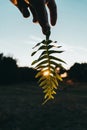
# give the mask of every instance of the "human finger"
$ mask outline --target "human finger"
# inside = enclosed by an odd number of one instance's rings
[[[32,14],[33,18],[33,22],[38,22],[38,19],[37,14],[34,8],[32,8],[34,7],[29,4],[29,8]]]
[[[43,33],[46,35],[49,33],[50,29],[49,22],[48,21],[48,17],[46,9],[45,4],[43,0],[29,0],[30,3],[34,8],[37,14],[39,24],[41,25]]]
[[[28,8],[29,4],[28,6],[28,2],[27,4],[24,0],[10,0],[20,11],[24,17],[29,17],[30,15]]]
[[[47,0],[47,5],[49,9],[50,13],[50,20],[52,26],[53,24],[53,27],[56,23],[57,19],[57,7],[55,1],[56,0]]]

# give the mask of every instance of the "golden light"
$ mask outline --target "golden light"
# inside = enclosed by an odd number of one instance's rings
[[[29,1],[27,0],[23,0],[28,4],[29,4]]]
[[[45,70],[43,73],[44,76],[49,76],[50,75],[50,71],[49,70]]]
[[[57,74],[58,73],[60,72],[60,68],[58,66],[56,69]]]
[[[61,78],[66,78],[67,77],[67,73],[66,72],[62,74],[61,73]]]

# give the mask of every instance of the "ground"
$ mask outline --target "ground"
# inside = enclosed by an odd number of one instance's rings
[[[57,95],[56,95],[54,100],[51,101],[44,105],[42,105],[43,99],[43,95],[42,91],[36,83],[31,83],[26,83],[14,85],[2,86],[1,84],[0,89],[0,130],[87,130],[87,84],[83,83],[81,83],[70,85],[65,85],[64,83],[65,89],[62,91],[57,91]]]

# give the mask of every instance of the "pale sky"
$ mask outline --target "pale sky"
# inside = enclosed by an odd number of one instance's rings
[[[58,45],[62,46],[61,50],[64,50],[64,53],[58,55],[63,59],[63,60],[67,62],[67,66],[66,64],[65,67],[68,68],[74,64],[75,62],[82,63],[87,62],[87,0],[56,0],[57,5],[58,9],[58,20],[56,26],[52,27],[51,31],[51,35],[50,39],[54,41],[58,41]],[[42,41],[45,37],[42,33],[41,28],[38,24],[36,24],[32,23],[32,16],[26,19],[24,18],[23,17],[19,10],[14,6],[12,4],[9,0],[0,0],[0,53],[2,53],[6,56],[12,56],[12,57],[17,59],[18,63],[18,65],[22,66],[26,66],[30,67],[31,65],[32,60],[37,57],[31,57],[31,53],[35,50],[32,50],[32,47],[37,43]]]

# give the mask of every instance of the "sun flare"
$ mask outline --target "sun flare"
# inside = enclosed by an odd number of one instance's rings
[[[50,71],[49,70],[45,70],[43,73],[44,76],[49,76],[50,75]]]

